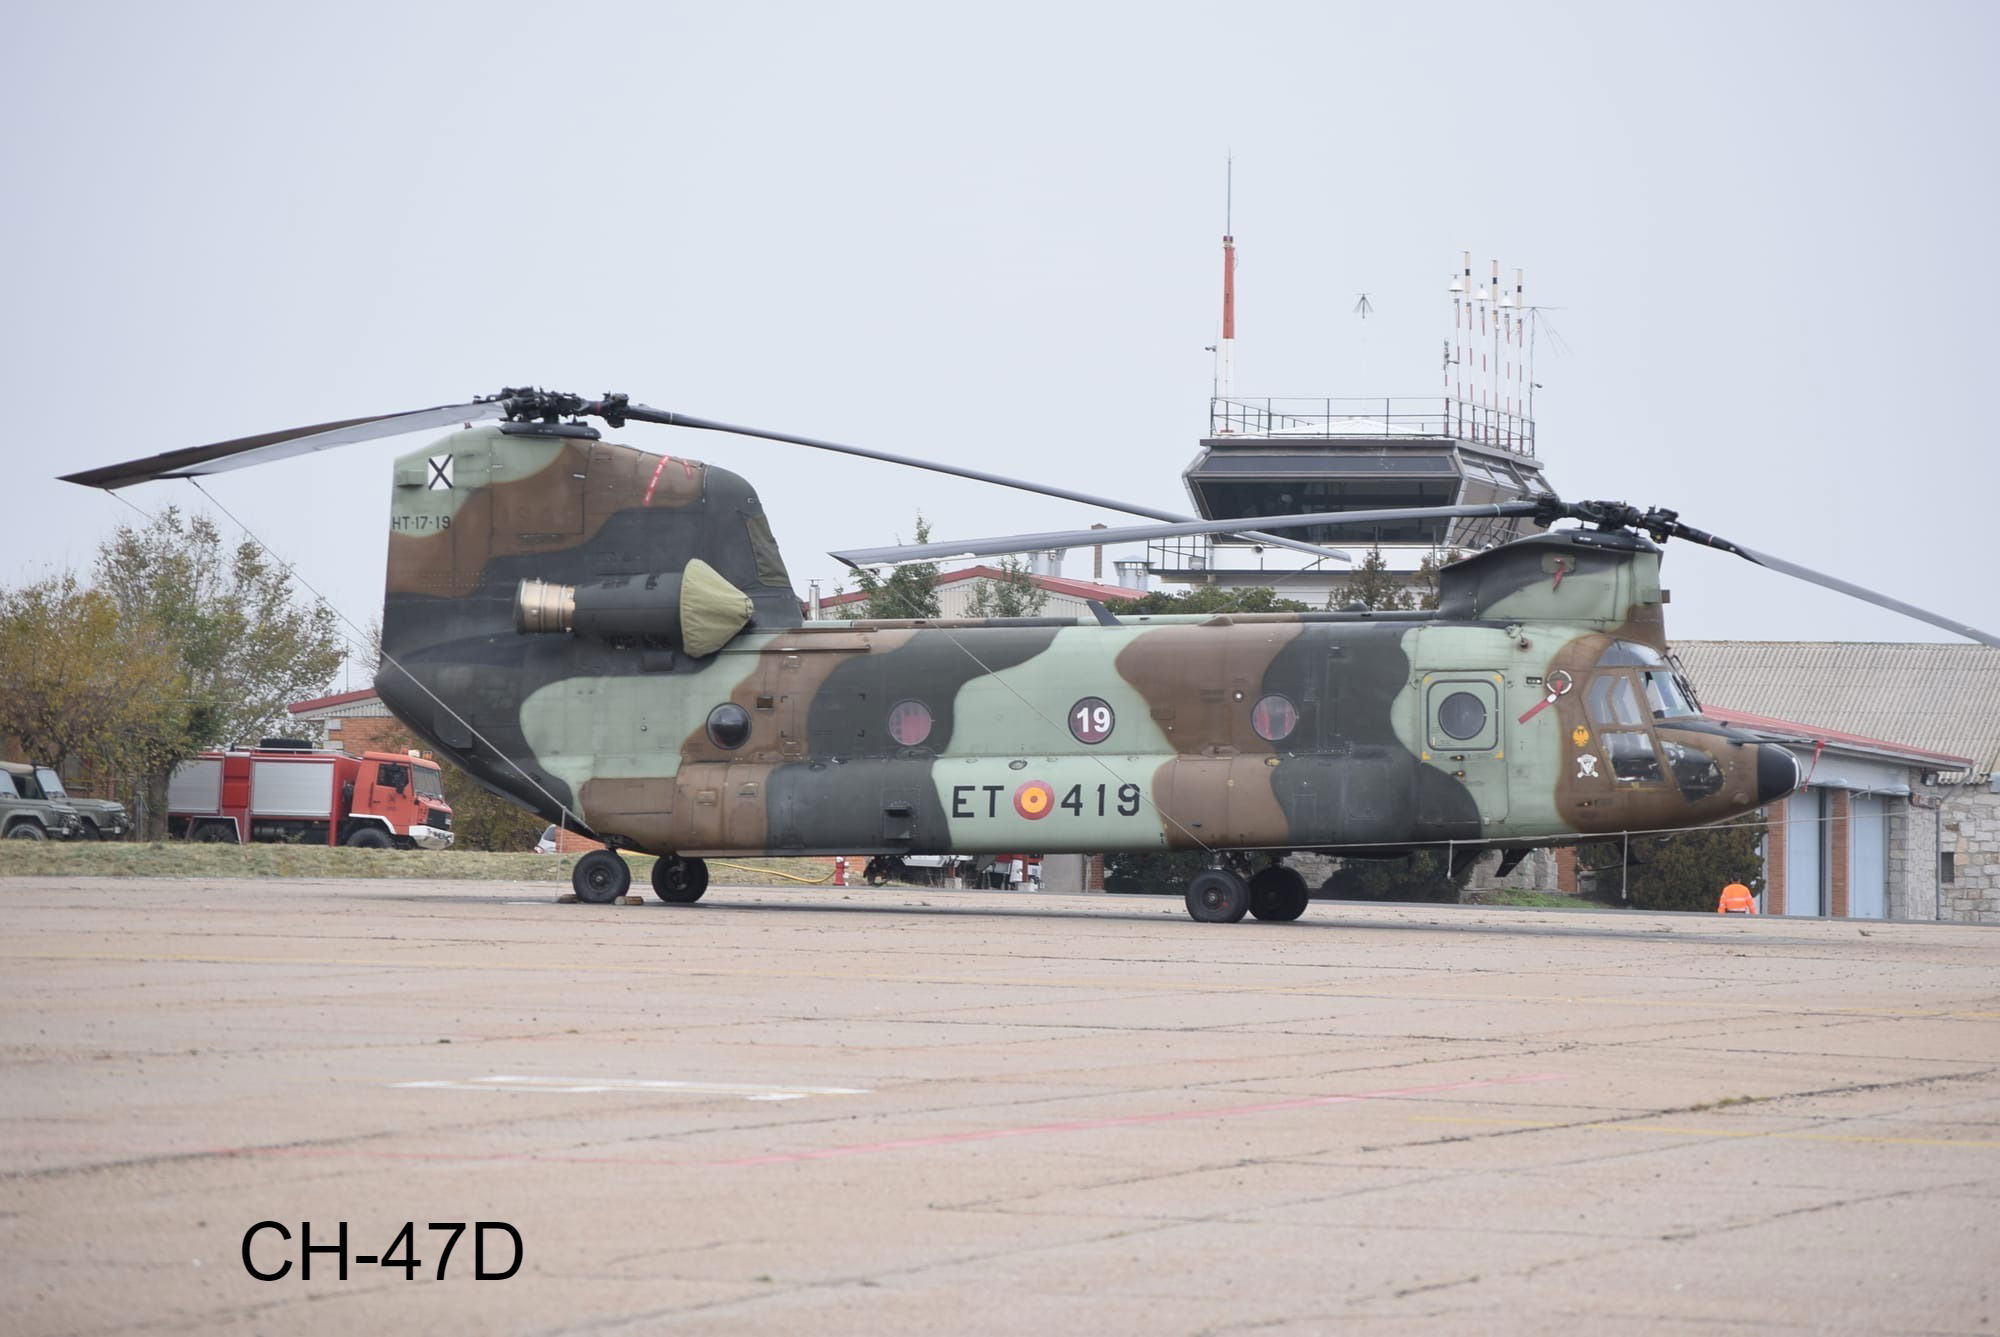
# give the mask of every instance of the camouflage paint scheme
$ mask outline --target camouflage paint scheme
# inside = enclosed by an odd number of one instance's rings
[[[739,475],[702,463],[512,424],[468,429],[397,461],[382,642],[390,657],[375,685],[393,711],[476,778],[552,821],[566,820],[622,847],[679,855],[1228,849],[1396,851],[1437,841],[1521,848],[1602,832],[1699,826],[1752,809],[1797,783],[1789,755],[1696,717],[1643,716],[1612,732],[1642,737],[1658,775],[1619,779],[1586,703],[1598,678],[1623,677],[1645,702],[1641,673],[1665,651],[1658,550],[1641,536],[1583,530],[1539,534],[1447,567],[1435,614],[1294,614],[1132,618],[1115,627],[1053,620],[807,623],[753,489]],[[614,636],[517,631],[514,600],[522,581],[652,587],[698,557],[750,597],[753,622],[712,656],[680,650],[670,616]],[[929,733],[904,745],[890,734],[890,711],[908,701],[929,710]],[[747,738],[727,748],[710,736],[710,712],[728,702],[748,716]],[[1296,723],[1275,742],[1259,735],[1252,712],[1268,697],[1282,697]],[[1110,709],[1108,736],[1070,727],[1086,697]]]

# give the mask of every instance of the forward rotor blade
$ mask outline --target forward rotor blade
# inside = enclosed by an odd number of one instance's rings
[[[2000,637],[1930,611],[1838,578],[1685,526],[1675,525],[1674,536],[1732,553],[1765,567],[1904,615],[1989,646],[2000,647]]]
[[[161,478],[181,478],[221,472],[379,438],[502,416],[508,411],[506,405],[496,399],[312,425],[166,452],[137,460],[92,469],[61,477],[63,481],[112,490]]]
[[[1194,518],[1184,514],[1140,506],[1132,503],[924,459],[803,436],[726,423],[639,405],[622,405],[619,411],[631,420],[746,436],[819,449],[945,474],[1169,522],[1186,522]],[[1226,526],[1218,532],[1241,533],[1247,539],[1348,563],[1353,560],[1350,554],[1278,535],[1241,530],[1240,526]]]
[[[1144,541],[1175,536],[1242,532],[1245,525],[1265,530],[1322,525],[1339,526],[1438,518],[1494,518],[1535,515],[1544,509],[1542,501],[1523,501],[1424,508],[1403,508],[1368,511],[1324,512],[1085,530],[1076,530],[841,551],[829,554],[852,567],[891,565],[942,558],[992,556],[1044,549]]]

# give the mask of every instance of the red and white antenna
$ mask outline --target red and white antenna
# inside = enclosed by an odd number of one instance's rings
[[[1233,156],[1226,161],[1225,232],[1222,239],[1223,253],[1223,290],[1222,329],[1218,352],[1217,394],[1220,399],[1230,399],[1234,396],[1233,355],[1235,332],[1235,248],[1233,237]]]

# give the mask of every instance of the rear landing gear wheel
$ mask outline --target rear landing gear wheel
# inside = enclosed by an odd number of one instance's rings
[[[688,904],[698,901],[704,893],[709,881],[709,874],[705,860],[663,854],[656,862],[652,872],[652,885],[658,900],[672,904]]]
[[[572,887],[579,900],[594,904],[608,904],[627,893],[631,881],[631,869],[623,859],[609,850],[593,850],[580,857],[572,872]]]
[[[1196,921],[1212,923],[1235,923],[1243,919],[1250,905],[1250,886],[1238,873],[1228,869],[1208,869],[1196,875],[1190,882],[1185,897],[1188,912]]]
[[[1249,911],[1257,919],[1268,922],[1289,922],[1297,920],[1309,904],[1309,890],[1302,875],[1294,869],[1281,865],[1273,865],[1256,873],[1249,881]]]

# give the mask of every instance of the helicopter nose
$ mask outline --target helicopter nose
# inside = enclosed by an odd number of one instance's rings
[[[1767,743],[1758,745],[1756,784],[1759,803],[1767,803],[1788,795],[1799,787],[1803,778],[1796,757],[1785,747]]]

